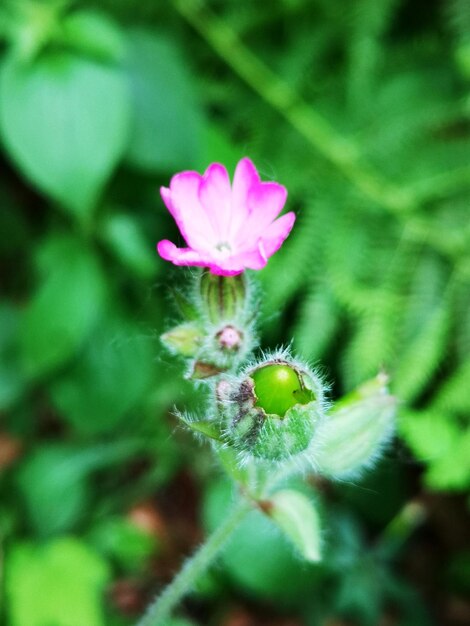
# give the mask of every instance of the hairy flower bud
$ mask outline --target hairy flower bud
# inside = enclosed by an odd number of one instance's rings
[[[245,371],[241,378],[230,382],[222,381],[218,388],[218,395],[227,421],[226,428],[227,442],[242,451],[259,458],[278,461],[289,458],[306,450],[315,434],[317,424],[323,414],[324,397],[322,384],[319,378],[304,365],[293,360],[283,353],[282,356],[269,358]]]
[[[200,293],[203,309],[210,322],[215,324],[232,321],[242,314],[245,310],[247,291],[246,284],[246,280],[243,274],[235,276],[225,276],[215,275],[205,270],[201,276],[200,287]]]
[[[242,344],[243,340],[243,333],[232,325],[227,325],[219,331],[216,335],[217,340],[221,350],[229,352],[234,352],[239,350]]]

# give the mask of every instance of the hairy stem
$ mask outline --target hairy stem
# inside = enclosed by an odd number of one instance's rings
[[[228,513],[224,521],[206,541],[199,548],[193,556],[186,561],[182,568],[172,581],[155,600],[151,603],[146,612],[136,626],[164,626],[170,616],[172,611],[186,594],[193,589],[198,577],[207,570],[223,546],[244,516],[250,509],[250,504],[245,500],[241,498]]]

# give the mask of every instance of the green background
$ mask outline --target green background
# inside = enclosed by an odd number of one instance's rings
[[[470,554],[465,552],[470,474],[470,4],[465,0],[275,0],[264,2],[174,0],[169,2],[30,0],[5,0],[0,7],[0,489],[1,614],[7,626],[123,626],[133,623],[155,591],[170,579],[182,560],[223,516],[231,496],[208,452],[177,426],[172,407],[200,406],[204,399],[183,380],[184,367],[161,348],[158,336],[178,319],[170,289],[190,276],[157,258],[154,244],[163,237],[181,241],[157,191],[175,172],[223,162],[231,173],[241,156],[252,157],[264,180],[276,180],[289,188],[288,208],[298,213],[295,228],[284,246],[257,276],[261,290],[261,340],[268,348],[291,342],[298,354],[323,368],[335,399],[384,368],[400,401],[396,439],[377,469],[355,483],[312,482],[305,488],[319,499],[323,513],[325,560],[320,566],[304,566],[266,520],[255,511],[236,535],[223,557],[182,607],[176,626],[190,623],[217,626],[461,625],[470,619],[470,605],[464,599],[470,583]]]

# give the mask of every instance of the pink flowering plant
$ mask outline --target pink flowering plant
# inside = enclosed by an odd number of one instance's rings
[[[315,502],[291,486],[290,479],[296,475],[321,474],[332,480],[358,477],[376,461],[393,432],[396,401],[388,392],[386,375],[380,374],[334,404],[327,399],[327,387],[320,373],[286,349],[255,355],[257,344],[256,317],[260,297],[256,279],[250,272],[263,269],[271,256],[279,250],[294,225],[295,215],[291,210],[281,215],[287,200],[287,189],[279,183],[262,181],[251,159],[243,158],[237,166],[231,183],[226,167],[217,163],[210,165],[204,175],[189,170],[172,176],[169,187],[161,187],[162,199],[177,224],[185,246],[179,247],[167,239],[157,245],[159,256],[175,265],[200,268],[190,274],[189,296],[178,294],[184,319],[161,336],[164,346],[187,363],[186,376],[207,389],[207,404],[203,415],[177,414],[183,424],[210,445],[220,465],[236,486],[238,498],[222,524],[186,563],[170,585],[159,594],[137,626],[164,626],[182,597],[188,593],[219,552],[234,529],[252,507],[258,507],[291,542],[299,557],[315,563],[322,559],[321,519]]]
[[[210,165],[202,176],[196,172],[188,171],[177,174],[172,178],[169,188],[161,187],[162,199],[176,222],[187,247],[179,248],[166,239],[158,243],[158,251],[161,257],[177,265],[207,267],[212,274],[227,276],[237,275],[248,269],[259,270],[265,267],[269,258],[278,250],[290,232],[295,220],[295,214],[291,211],[279,217],[287,198],[287,189],[276,182],[262,182],[256,169],[250,159],[244,157],[237,165],[232,186],[225,166],[217,163]]]

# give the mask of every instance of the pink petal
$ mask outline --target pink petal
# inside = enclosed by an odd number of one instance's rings
[[[199,190],[202,180],[201,175],[196,172],[187,171],[176,175],[171,179],[170,186],[170,201],[171,207],[167,205],[170,211],[178,225],[186,241],[190,247],[203,250],[212,247],[213,242],[217,240],[217,236],[213,228],[212,223],[202,206],[199,199]]]
[[[256,223],[270,224],[279,214],[282,210],[285,204],[287,197],[287,191],[285,187],[275,182],[263,182],[251,189],[248,196],[248,200],[251,222],[256,221]]]
[[[294,224],[296,217],[293,212],[289,212],[276,220],[268,227],[262,237],[263,242],[266,255],[268,257],[272,256],[280,247],[289,234]]]
[[[164,203],[175,221],[179,229],[182,236],[188,245],[190,236],[186,231],[186,228],[182,216],[181,212],[176,209],[175,208],[171,200],[171,193],[170,189],[162,186],[160,189],[160,194]]]
[[[283,209],[287,196],[287,191],[283,186],[273,182],[267,182],[259,184],[250,190],[248,198],[250,213],[240,229],[236,234],[235,241],[239,246],[244,246],[249,248],[255,246],[259,238],[263,237],[266,230]]]
[[[219,241],[226,241],[228,237],[228,231],[230,222],[231,204],[231,189],[229,177],[226,169],[222,164],[214,163],[208,167],[202,179],[199,189],[199,197],[201,204],[213,226],[214,231],[217,233]]]
[[[232,190],[232,195],[233,211],[236,213],[240,213],[247,214],[247,200],[250,189],[256,186],[260,183],[260,178],[254,165],[250,159],[244,156],[237,165],[234,175]]]
[[[170,261],[176,265],[206,266],[209,264],[209,260],[205,258],[198,252],[189,248],[179,248],[168,240],[163,240],[157,243],[157,248],[158,254],[165,260]]]

